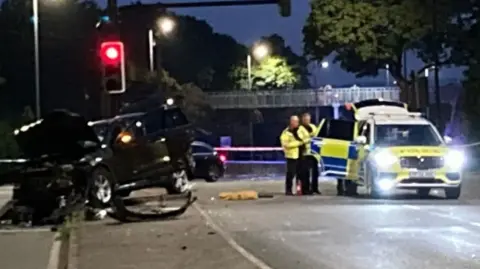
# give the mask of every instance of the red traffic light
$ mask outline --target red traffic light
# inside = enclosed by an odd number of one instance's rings
[[[111,42],[104,42],[101,44],[100,53],[101,58],[103,63],[109,65],[116,65],[120,64],[123,59],[123,42],[118,41],[115,41]]]

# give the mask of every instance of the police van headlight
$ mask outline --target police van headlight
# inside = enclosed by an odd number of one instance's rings
[[[465,161],[465,157],[464,153],[458,150],[451,150],[444,156],[445,166],[448,168],[454,170],[460,170],[464,165]]]
[[[382,168],[386,168],[391,166],[397,162],[398,160],[398,158],[387,150],[381,150],[374,155],[374,160],[376,165]]]

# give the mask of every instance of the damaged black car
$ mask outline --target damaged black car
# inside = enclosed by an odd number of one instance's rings
[[[25,224],[29,225],[58,224],[69,214],[86,206],[94,208],[108,208],[111,216],[122,221],[132,221],[153,218],[160,218],[174,216],[182,213],[195,201],[188,188],[188,176],[193,168],[190,145],[193,139],[188,120],[179,108],[162,106],[150,111],[129,116],[129,120],[113,120],[109,122],[110,127],[104,136],[99,136],[82,116],[64,110],[54,111],[40,120],[17,129],[14,133],[17,142],[23,153],[22,159],[10,160],[10,169],[0,175],[0,185],[12,184],[14,187],[12,200],[0,210],[0,220],[8,220],[14,225]],[[168,193],[185,193],[186,202],[183,206],[165,211],[160,210],[147,214],[139,214],[129,211],[122,199],[131,192],[155,186],[167,189]]]

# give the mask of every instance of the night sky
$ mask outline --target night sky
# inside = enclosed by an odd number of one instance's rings
[[[213,27],[214,31],[231,35],[240,42],[248,45],[256,41],[259,37],[272,34],[277,33],[285,38],[287,45],[291,46],[295,52],[301,54],[303,45],[302,41],[303,37],[301,31],[310,9],[308,0],[292,0],[292,16],[288,18],[280,17],[277,5],[257,6],[233,7],[191,8],[185,9],[172,9],[177,13],[190,15],[205,20]],[[361,81],[386,81],[385,72],[376,78],[365,78],[361,80],[356,79],[354,75],[345,72],[336,65],[330,65],[329,69],[316,72],[317,80],[320,84],[338,84],[353,83]],[[441,78],[449,79],[457,78],[461,75],[461,71],[457,69],[440,71]],[[408,68],[419,68],[423,64],[412,55],[408,56]],[[163,3],[175,2],[179,2],[202,1],[200,0],[162,0]],[[122,0],[118,0],[120,5],[131,3],[133,1]],[[149,0],[143,0],[142,3],[154,3],[159,1]],[[99,2],[105,6],[105,0]]]

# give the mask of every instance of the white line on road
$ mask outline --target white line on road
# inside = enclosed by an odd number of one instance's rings
[[[54,236],[52,247],[50,251],[49,261],[46,269],[58,269],[60,256],[60,250],[62,241],[60,239],[60,232],[56,232]]]
[[[49,228],[26,228],[24,229],[0,229],[0,234],[17,233],[30,233],[45,232],[49,232],[52,230]]]
[[[193,204],[193,206],[203,217],[206,221],[209,226],[216,232],[235,250],[239,253],[245,258],[251,262],[260,269],[274,269],[269,266],[237,243],[233,237],[227,232],[218,226],[211,217],[211,216],[202,209],[197,204]]]

